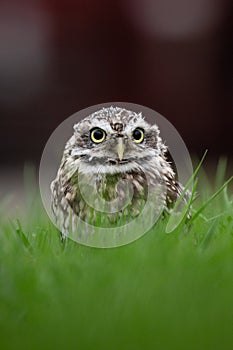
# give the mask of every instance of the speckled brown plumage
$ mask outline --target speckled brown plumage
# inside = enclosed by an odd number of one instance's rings
[[[58,226],[62,228],[63,234],[68,235],[71,221],[74,228],[77,223],[77,217],[85,221],[94,224],[100,211],[90,205],[89,200],[97,201],[101,197],[110,210],[99,215],[105,215],[110,222],[117,222],[122,215],[129,221],[136,217],[142,212],[144,204],[148,199],[148,191],[153,194],[153,200],[157,209],[167,210],[172,207],[182,191],[182,187],[177,181],[175,172],[166,157],[167,149],[161,139],[157,125],[150,125],[141,114],[117,107],[111,107],[102,109],[86,117],[74,126],[74,133],[67,142],[57,175],[51,185],[52,197],[52,207]],[[91,137],[91,131],[100,128],[104,138],[103,142],[95,143]],[[136,129],[138,138],[142,133],[143,139],[139,143],[133,136]],[[117,199],[118,211],[111,210]],[[130,197],[129,204],[124,205]]]

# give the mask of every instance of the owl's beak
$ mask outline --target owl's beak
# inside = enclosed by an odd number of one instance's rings
[[[120,161],[124,158],[123,157],[125,149],[125,145],[123,141],[123,138],[119,137],[118,140],[118,142],[116,148],[117,153]]]

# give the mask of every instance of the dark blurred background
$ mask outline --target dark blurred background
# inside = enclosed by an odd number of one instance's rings
[[[232,69],[232,14],[229,0],[121,0],[117,1],[103,0],[53,0],[1,0],[0,7],[0,128],[1,132],[0,145],[1,169],[7,166],[21,164],[27,161],[38,162],[47,139],[53,130],[66,118],[77,111],[94,104],[112,101],[125,101],[144,105],[156,110],[172,122],[180,133],[192,153],[199,155],[208,147],[210,156],[218,157],[222,154],[232,157],[232,94],[233,90]]]

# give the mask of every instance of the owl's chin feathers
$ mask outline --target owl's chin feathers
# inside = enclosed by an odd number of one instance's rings
[[[131,159],[124,159],[120,161],[119,159],[109,158],[102,162],[98,162],[93,160],[88,162],[81,160],[79,167],[78,171],[79,171],[83,174],[112,174],[132,172],[145,172],[143,171],[149,172],[153,171],[157,172],[157,169],[161,169],[161,160],[164,166],[164,160],[159,157],[154,157],[153,159],[149,158],[145,158],[141,158]]]
[[[110,174],[123,173],[132,171],[136,171],[141,169],[140,165],[137,162],[133,161],[129,161],[123,160],[120,162],[110,159],[109,162],[101,163],[98,164],[86,163],[83,162],[79,169],[83,174]]]

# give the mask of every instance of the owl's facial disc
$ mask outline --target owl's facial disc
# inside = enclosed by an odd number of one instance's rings
[[[111,114],[111,109],[100,111],[88,117],[78,124],[74,126],[74,147],[71,155],[77,157],[82,164],[86,166],[87,171],[95,172],[101,168],[101,171],[114,173],[121,171],[126,171],[141,167],[146,162],[160,154],[159,143],[159,132],[157,126],[148,124],[140,114],[136,114],[132,112],[120,109]]]
[[[104,166],[106,170],[110,167],[116,169],[113,171],[119,171],[128,169],[129,170],[134,168],[138,166],[138,165],[145,156],[145,154],[148,159],[148,149],[145,142],[144,137],[144,130],[141,128],[135,128],[131,131],[127,133],[122,130],[121,132],[109,132],[109,130],[102,130],[98,128],[91,129],[90,137],[92,142],[91,149],[92,150],[88,150],[88,157],[83,158],[83,161],[88,162],[88,166]]]

